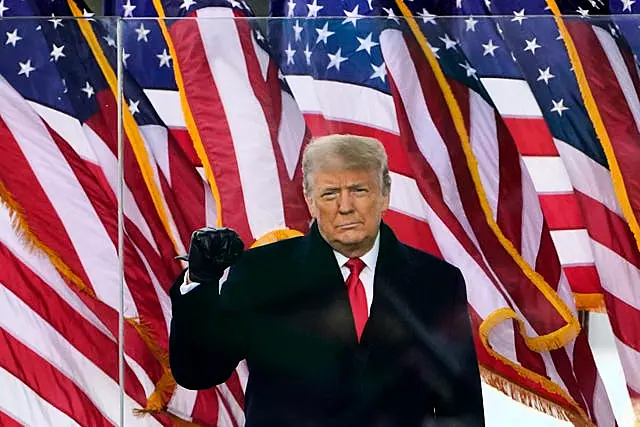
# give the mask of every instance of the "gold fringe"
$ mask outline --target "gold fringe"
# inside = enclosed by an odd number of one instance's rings
[[[635,427],[640,427],[640,398],[633,398],[631,399],[632,403],[632,407],[634,414],[635,417],[634,424]]]
[[[122,108],[124,129],[134,153],[144,181],[151,197],[157,213],[170,240],[176,253],[181,255],[182,251],[175,238],[170,225],[168,213],[160,191],[155,180],[148,153],[136,122],[128,108]],[[83,14],[73,0],[66,0],[74,16],[80,18],[76,21],[100,68],[116,100],[118,99],[118,81],[115,73],[108,61],[104,53],[89,21],[82,18]]]
[[[566,47],[570,61],[576,76],[576,80],[586,109],[595,129],[598,139],[602,146],[609,165],[615,193],[623,214],[634,237],[637,248],[640,249],[640,226],[628,196],[622,173],[619,166],[610,138],[601,116],[596,102],[591,90],[579,56],[570,34],[564,23],[560,10],[554,0],[545,0],[553,14],[563,41]]]
[[[480,366],[480,371],[483,382],[500,391],[512,399],[531,408],[564,421],[568,421],[579,427],[589,427],[596,426],[589,420],[584,418],[579,414],[545,398],[528,389],[517,384],[490,370],[484,366]]]
[[[594,293],[585,294],[581,293],[574,293],[574,298],[577,309],[587,311],[601,313],[607,313],[605,302],[602,294]]]
[[[513,319],[518,321],[520,334],[523,334],[523,325],[514,311],[508,308],[501,308],[489,314],[479,327],[479,336],[482,344],[490,355],[515,371],[521,376],[537,384],[548,392],[560,396],[572,405],[572,410],[584,424],[580,425],[589,425],[584,423],[590,422],[589,418],[581,407],[575,402],[573,398],[569,395],[555,383],[547,378],[527,369],[496,352],[491,346],[489,342],[489,336],[493,328],[503,321]]]
[[[524,259],[509,239],[505,236],[493,217],[478,169],[478,163],[471,146],[469,137],[460,108],[454,95],[438,62],[429,46],[425,36],[403,0],[395,0],[396,4],[401,11],[432,69],[435,77],[445,98],[463,149],[469,170],[486,220],[488,225],[503,247],[530,281],[543,295],[567,324],[560,329],[541,336],[532,337],[522,334],[527,346],[533,350],[540,352],[557,349],[565,345],[577,336],[580,330],[580,325],[579,321],[566,304],[540,274],[533,269]]]
[[[71,281],[80,291],[89,295],[94,298],[97,298],[92,289],[83,282],[61,258],[57,253],[39,240],[32,231],[27,221],[23,209],[12,196],[2,181],[0,181],[0,202],[7,207],[10,213],[12,227],[20,239],[29,250],[37,250],[46,256],[61,275]]]
[[[180,97],[183,114],[186,122],[188,132],[190,136],[195,150],[203,166],[207,180],[212,191],[216,205],[217,218],[216,221],[216,226],[221,227],[223,223],[222,216],[221,200],[215,177],[201,137],[191,110],[186,94],[184,82],[181,72],[177,54],[175,47],[165,21],[166,16],[161,0],[153,0],[154,7],[159,18],[157,22],[165,39],[170,55],[174,59],[173,64],[174,73],[176,84],[179,90]]]
[[[134,327],[151,352],[155,359],[166,369],[168,369],[169,363],[168,353],[160,347],[155,340],[151,325],[139,318],[124,318],[130,325]]]
[[[147,403],[144,409],[135,409],[133,413],[140,414],[153,413],[166,411],[168,403],[176,386],[176,383],[170,371],[166,369],[160,380],[156,383],[154,391],[147,400]]]

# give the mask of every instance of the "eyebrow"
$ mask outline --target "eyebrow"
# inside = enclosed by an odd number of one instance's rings
[[[351,190],[360,188],[367,187],[367,184],[363,183],[356,183],[350,185],[346,187],[348,190]],[[323,192],[332,191],[336,191],[341,189],[341,187],[337,186],[329,186],[327,187],[321,188],[322,193]]]

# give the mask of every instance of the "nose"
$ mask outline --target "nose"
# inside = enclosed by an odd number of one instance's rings
[[[354,206],[351,191],[341,191],[338,201],[339,205],[338,206],[339,213],[344,214],[348,214],[354,212]]]

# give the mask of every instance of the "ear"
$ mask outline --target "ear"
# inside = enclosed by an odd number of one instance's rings
[[[383,202],[382,211],[383,213],[387,211],[389,207],[390,201],[390,191],[387,191],[387,194],[383,196]]]
[[[313,200],[311,196],[306,194],[304,196],[307,207],[311,217],[316,219],[315,205]]]

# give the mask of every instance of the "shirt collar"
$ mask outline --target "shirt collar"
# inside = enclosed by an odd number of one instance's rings
[[[366,253],[360,257],[359,257],[371,271],[375,271],[379,251],[380,241],[380,232],[378,231],[373,247]],[[338,252],[334,250],[332,250],[340,267],[343,267],[349,258]]]

